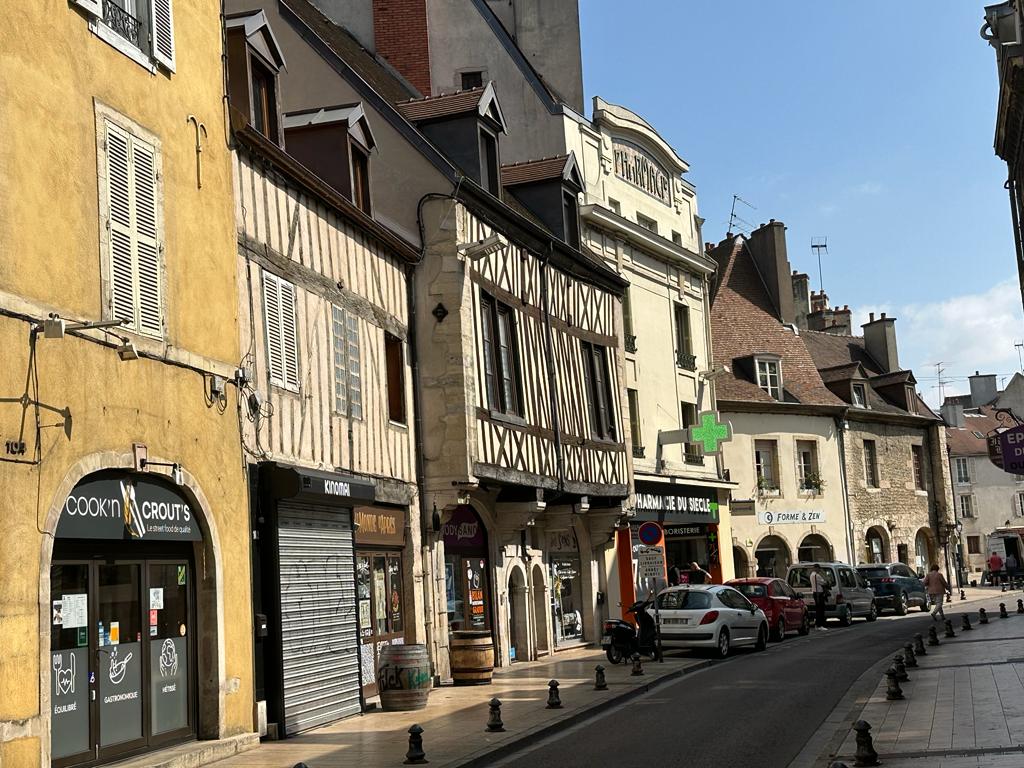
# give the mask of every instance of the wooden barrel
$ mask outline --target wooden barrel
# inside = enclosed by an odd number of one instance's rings
[[[432,686],[428,653],[425,645],[415,644],[389,645],[382,648],[377,671],[377,683],[382,709],[386,711],[406,711],[423,709],[426,705],[429,692]]]
[[[491,683],[494,664],[494,643],[489,631],[453,631],[450,643],[450,663],[454,685],[485,685]]]

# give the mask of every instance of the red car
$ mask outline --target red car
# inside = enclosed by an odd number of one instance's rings
[[[766,577],[757,577],[731,580],[725,583],[739,591],[764,612],[771,628],[771,639],[777,641],[783,640],[786,632],[796,631],[801,635],[807,635],[810,629],[810,618],[801,594],[796,592],[783,579]]]

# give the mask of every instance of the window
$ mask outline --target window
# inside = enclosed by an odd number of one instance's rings
[[[912,445],[912,459],[915,488],[919,490],[925,490],[923,467],[923,447],[919,445]]]
[[[1024,492],[1018,492],[1017,496],[1016,515],[1019,516],[1024,516]]]
[[[766,359],[756,359],[757,385],[776,400],[781,400],[782,393],[780,363],[778,360]]]
[[[777,445],[776,441],[762,440],[755,440],[755,472],[759,491],[775,492],[779,490],[778,474]]]
[[[800,490],[820,492],[822,486],[818,471],[816,442],[812,440],[796,440],[798,478]]]
[[[367,214],[371,213],[368,164],[369,159],[366,153],[350,142],[352,202],[361,210]]]
[[[917,407],[916,403],[917,399],[915,389],[911,386],[907,386],[905,390],[908,413],[917,414]]]
[[[71,0],[85,10],[94,20],[96,34],[119,50],[145,66],[151,67],[154,62],[173,72],[175,68],[175,52],[173,22],[172,0]]]
[[[863,440],[864,462],[864,475],[865,481],[868,487],[876,488],[880,487],[877,462],[877,449],[875,441],[871,440]]]
[[[958,497],[961,515],[962,518],[974,518],[973,497],[969,495],[962,495]]]
[[[299,386],[297,329],[296,322],[296,290],[292,284],[268,272],[263,271],[264,309],[267,345],[268,368],[272,384],[297,391]]]
[[[671,233],[671,237],[672,241],[675,245],[682,246],[682,241],[681,234],[678,232],[673,230]]]
[[[479,134],[480,144],[480,183],[482,187],[496,197],[500,197],[498,155],[497,140],[496,136],[481,127]]]
[[[576,196],[569,192],[563,192],[563,215],[564,237],[565,242],[572,247],[576,248],[580,248],[580,238],[578,208],[578,202]]]
[[[110,315],[125,322],[124,328],[140,334],[156,337],[163,336],[162,275],[160,240],[161,217],[158,178],[159,155],[155,147],[109,121],[105,121],[105,139],[104,143],[106,180],[105,223],[109,239]]]
[[[356,419],[362,419],[361,380],[361,357],[358,318],[336,306],[332,306],[332,317],[334,365],[335,409],[337,413]]]
[[[252,84],[252,124],[255,129],[275,143],[278,143],[277,124],[277,111],[275,81],[275,75],[252,56],[251,60]]]
[[[607,351],[605,347],[587,342],[581,342],[590,412],[591,427],[595,438],[612,440],[616,439],[616,431],[614,423],[614,412],[612,392],[609,380],[609,375]]]
[[[402,424],[407,424],[406,406],[405,375],[403,349],[401,340],[388,333],[384,334],[389,416],[390,421]]]
[[[470,90],[482,87],[483,83],[483,71],[468,71],[460,73],[461,90]]]
[[[867,408],[866,399],[866,394],[865,385],[863,384],[854,383],[852,386],[852,404],[856,407],[863,408]]]
[[[633,322],[630,297],[628,287],[623,295],[623,329],[626,336],[634,336]]]
[[[959,457],[955,459],[956,475],[956,480],[957,484],[971,484],[970,459],[966,457]]]
[[[846,568],[839,568],[839,578],[840,586],[854,588],[858,586],[856,576],[853,570]]]
[[[681,402],[681,424],[682,428],[687,429],[697,425],[697,412],[696,405],[692,403]],[[685,461],[689,464],[698,464],[703,465],[703,448],[699,443],[685,442]]]
[[[514,315],[512,309],[486,295],[481,294],[481,322],[485,389],[488,406],[491,410],[509,414],[522,415],[518,362],[518,350]]]
[[[692,371],[696,369],[696,360],[693,354],[690,319],[688,306],[680,304],[674,304],[674,320],[676,340],[676,350],[677,366]]]
[[[627,389],[627,396],[629,412],[631,439],[633,447],[633,453],[635,458],[643,458],[643,444],[640,425],[639,412],[638,391],[635,389]]]
[[[658,226],[657,222],[644,216],[638,212],[636,216],[637,220],[637,224],[643,228],[657,234],[658,230]]]
[[[608,204],[610,209],[617,215],[621,215],[621,206],[620,202],[612,198],[608,198]]]
[[[976,535],[966,536],[968,554],[974,554],[976,555],[981,554],[981,537]]]

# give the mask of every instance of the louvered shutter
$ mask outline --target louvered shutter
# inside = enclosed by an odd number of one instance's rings
[[[138,327],[140,332],[149,335],[162,335],[162,314],[160,260],[157,221],[157,185],[154,149],[135,138],[131,141],[135,221]]]
[[[171,71],[175,71],[175,54],[172,0],[152,0],[151,12],[150,16],[151,22],[152,54],[157,61]]]
[[[124,320],[131,329],[137,328],[135,308],[135,283],[132,250],[132,220],[131,189],[132,183],[130,137],[114,125],[108,123],[106,127],[106,142],[108,193],[108,215],[107,224],[110,242],[111,274],[111,308],[114,317]]]
[[[295,388],[299,385],[297,332],[296,323],[296,295],[295,286],[283,280],[279,282],[281,290],[280,308],[284,364],[284,378],[286,386]]]
[[[264,271],[263,277],[264,297],[264,308],[267,342],[267,348],[268,366],[272,383],[284,386],[284,368],[283,359],[280,314],[280,295],[278,278]]]
[[[83,9],[92,16],[101,17],[103,13],[102,6],[102,0],[72,0],[73,3]]]

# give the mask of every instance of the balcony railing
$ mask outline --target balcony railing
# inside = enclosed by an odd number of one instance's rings
[[[140,21],[113,0],[104,0],[103,7],[105,24],[116,33],[137,47],[139,42]]]
[[[624,340],[625,351],[628,353],[636,353],[637,349],[636,344],[636,335],[626,334]]]
[[[677,367],[691,371],[696,371],[696,355],[678,351],[676,358]]]
[[[645,447],[633,444],[632,449],[633,457],[637,459],[641,459],[645,458]]]
[[[704,454],[691,452],[687,451],[685,454],[685,464],[691,465],[704,466]]]

